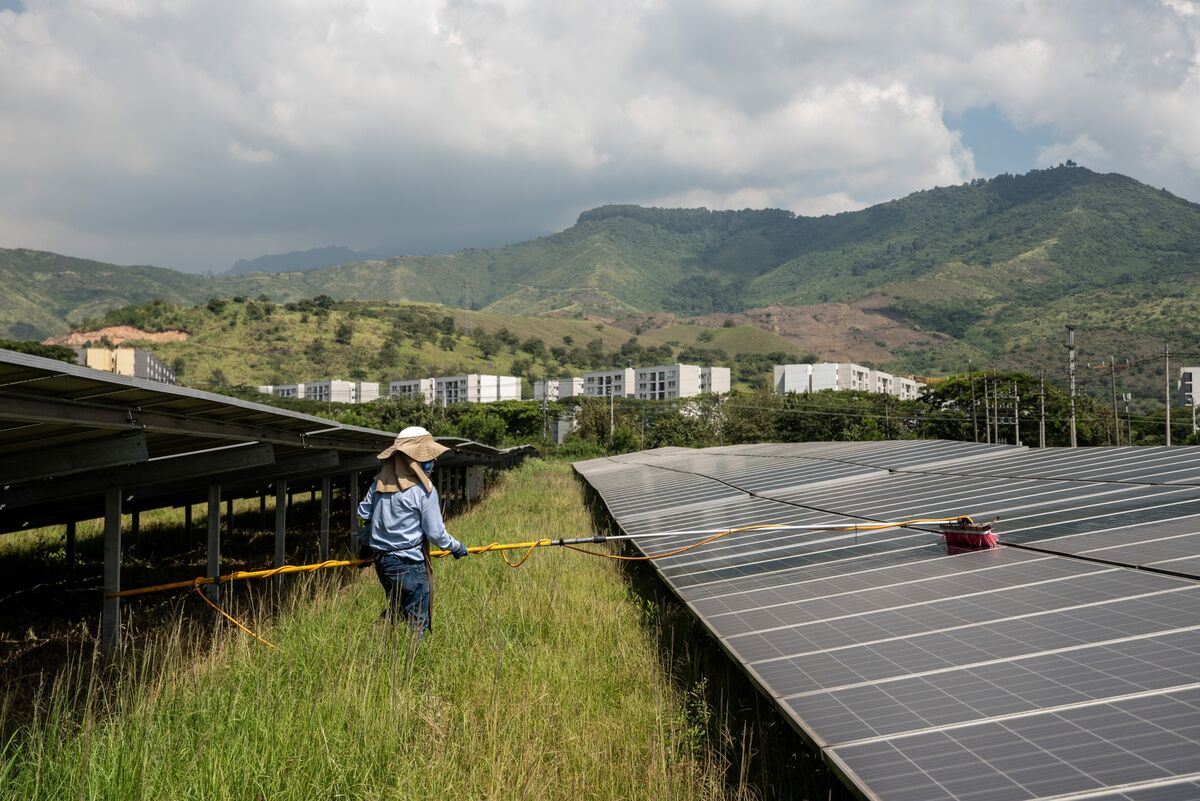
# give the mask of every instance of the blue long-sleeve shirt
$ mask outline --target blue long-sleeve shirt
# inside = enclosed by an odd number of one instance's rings
[[[450,550],[460,547],[460,543],[447,531],[442,517],[436,488],[427,494],[422,485],[415,485],[404,491],[392,493],[378,493],[373,482],[357,510],[358,518],[369,521],[359,535],[360,542],[377,552],[392,552],[411,561],[424,561],[421,546],[422,535],[428,537],[431,543],[441,549]]]

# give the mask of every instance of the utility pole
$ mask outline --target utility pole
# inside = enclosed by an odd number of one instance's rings
[[[1165,428],[1165,443],[1167,447],[1171,446],[1171,391],[1170,386],[1171,382],[1169,352],[1169,345],[1164,349],[1165,361],[1165,399],[1166,403]]]
[[[1115,445],[1120,448],[1121,442],[1117,398],[1115,380],[1115,357],[1110,355],[1110,376],[1113,418],[1113,426]]]
[[[999,375],[993,375],[992,396],[992,408],[994,429],[993,436],[993,442],[1000,444],[1000,388]]]
[[[1014,421],[1015,431],[1014,429],[1015,445],[1019,446],[1022,444],[1020,434],[1020,398],[1016,381],[1014,379],[1013,384],[1013,399]]]
[[[968,361],[971,398],[971,413],[973,436],[974,443],[979,443],[978,435],[976,397],[973,373],[973,366],[970,358]]]
[[[1127,428],[1127,443],[1132,446],[1133,443],[1132,425],[1131,418],[1130,409],[1131,393],[1124,393],[1121,395],[1125,405]]]
[[[1075,330],[1073,326],[1067,325],[1068,339],[1067,346],[1068,352],[1068,367],[1070,386],[1070,401],[1069,416],[1070,438],[1070,447],[1077,448],[1076,416],[1075,397],[1076,393],[1075,370]]]
[[[615,437],[615,387],[611,382],[609,386],[610,408],[610,446],[613,442]]]
[[[992,443],[991,434],[991,415],[989,399],[988,380],[986,372],[983,379],[983,388],[985,411],[985,436],[987,445]]]
[[[1039,448],[1045,448],[1045,402],[1044,379],[1044,369],[1042,369],[1039,380]]]

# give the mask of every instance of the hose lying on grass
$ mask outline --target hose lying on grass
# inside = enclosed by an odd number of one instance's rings
[[[920,525],[933,525],[974,522],[968,515],[948,518],[918,518],[895,522],[791,525],[785,524],[755,524],[726,529],[672,531],[633,535],[596,535],[589,537],[545,539],[511,543],[493,543],[481,546],[468,546],[468,554],[499,552],[506,565],[513,568],[521,567],[538,547],[561,547],[584,554],[621,561],[650,561],[675,556],[704,546],[733,534],[751,531],[821,530],[859,533]],[[108,593],[107,598],[123,598],[191,587],[210,606],[237,626],[271,648],[276,647],[231,616],[202,592],[200,587],[213,584],[219,585],[243,580],[264,579],[291,573],[308,573],[340,567],[361,567],[375,561],[371,559],[331,560],[305,565],[287,565],[255,571],[238,571],[211,577],[203,577]],[[607,553],[579,547],[584,544],[600,544],[623,540],[686,536],[709,535],[693,543],[656,553],[632,556]],[[509,559],[507,551],[525,551],[515,562]],[[451,551],[432,550],[430,556],[440,558],[449,555]]]

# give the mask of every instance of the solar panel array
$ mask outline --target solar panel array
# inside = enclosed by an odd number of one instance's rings
[[[872,532],[758,530],[734,533],[702,548],[654,562],[657,571],[835,770],[867,797],[895,801],[947,799],[1200,799],[1200,448],[1029,449],[943,441],[745,445],[699,450],[667,448],[578,463],[574,467],[604,501],[617,524],[648,554],[698,540],[695,533],[765,523],[798,525],[950,517],[1000,518],[996,528],[1007,547],[983,551],[950,551],[932,526]]]

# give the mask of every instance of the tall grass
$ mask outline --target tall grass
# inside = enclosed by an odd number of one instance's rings
[[[420,642],[378,620],[384,596],[370,570],[346,583],[319,577],[308,579],[311,591],[288,594],[287,606],[259,630],[279,647],[272,652],[236,630],[223,630],[197,658],[193,644],[195,621],[181,619],[107,670],[80,665],[51,686],[28,687],[38,711],[0,751],[0,796],[16,799],[312,799],[355,798],[702,799],[744,794],[723,784],[723,766],[705,744],[703,712],[676,688],[614,562],[546,548],[514,571],[494,554],[438,563],[433,634]],[[506,475],[488,500],[454,521],[453,532],[469,544],[588,533],[591,524],[567,465],[534,462]]]

